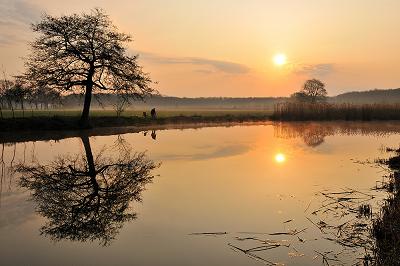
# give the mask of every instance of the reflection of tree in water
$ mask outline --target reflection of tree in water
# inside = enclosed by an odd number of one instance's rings
[[[280,123],[274,126],[274,132],[276,137],[283,138],[294,138],[301,137],[306,145],[312,147],[316,147],[324,142],[325,137],[334,133],[330,127],[324,127],[319,124],[309,123]]]
[[[85,151],[85,155],[59,157],[48,165],[19,165],[17,171],[22,174],[20,185],[31,190],[33,199],[37,205],[37,211],[49,220],[41,229],[41,233],[49,236],[55,240],[67,239],[81,241],[88,241],[99,240],[103,245],[107,245],[117,234],[122,227],[123,223],[136,218],[136,214],[130,209],[129,204],[133,201],[141,201],[141,193],[145,187],[153,178],[151,171],[158,166],[147,158],[144,153],[131,153],[130,149],[121,149],[118,158],[109,158],[104,156],[102,151],[97,157],[93,156],[88,136],[81,137]]]
[[[5,166],[4,155],[5,145],[3,142],[1,151],[1,155],[0,160],[1,158],[0,165],[0,207],[1,205],[2,194],[3,186],[3,181],[5,177]]]
[[[323,143],[326,135],[325,132],[318,130],[316,131],[308,131],[304,132],[303,136],[302,136],[304,143],[308,146],[312,147],[316,147]]]
[[[3,191],[3,187],[5,186],[9,187],[7,188],[10,192],[12,183],[14,171],[13,171],[16,155],[16,151],[17,147],[16,143],[2,143],[1,145],[0,160],[0,207],[1,205],[2,195]],[[6,147],[10,147],[12,150],[12,154],[9,163],[8,162],[6,166],[5,157],[5,151]],[[25,155],[26,149],[24,149],[23,157],[25,161]],[[8,184],[6,184],[6,179],[8,176]]]

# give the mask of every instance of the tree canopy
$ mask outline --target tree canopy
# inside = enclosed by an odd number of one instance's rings
[[[46,86],[66,92],[84,91],[85,99],[81,119],[83,123],[88,122],[91,98],[93,90],[105,92],[112,92],[135,98],[142,99],[146,96],[157,92],[151,86],[152,82],[148,74],[143,72],[137,61],[138,55],[131,56],[127,54],[126,44],[132,41],[131,36],[124,33],[120,33],[112,23],[109,17],[100,9],[94,9],[89,13],[66,15],[59,17],[44,15],[39,23],[33,24],[32,28],[38,35],[31,45],[31,52],[26,61],[26,69],[25,78],[41,87]]]
[[[325,88],[325,84],[319,80],[315,79],[309,79],[311,80],[307,80],[304,84],[301,92],[309,98],[311,102],[316,102],[320,100],[324,100],[327,96],[327,92]]]

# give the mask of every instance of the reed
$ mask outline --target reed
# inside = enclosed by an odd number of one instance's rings
[[[400,120],[400,104],[360,104],[362,105],[345,103],[340,104],[334,103],[315,103],[293,102],[287,102],[283,103],[275,104],[272,118],[273,120],[292,121],[319,120],[361,120],[365,121],[376,120]]]

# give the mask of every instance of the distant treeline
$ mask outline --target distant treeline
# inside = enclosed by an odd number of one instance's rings
[[[290,101],[290,97],[243,97],[239,98],[227,97],[206,97],[192,98],[182,97],[160,96],[153,96],[142,101],[134,101],[131,106],[137,109],[146,109],[154,107],[161,109],[250,109],[273,110],[275,104]],[[327,98],[327,102],[334,103],[369,104],[380,103],[378,104],[393,103],[400,103],[400,87],[399,89],[373,90],[357,92],[350,92]],[[110,108],[118,101],[117,95],[105,94],[98,94],[94,97],[98,100],[93,103],[94,107],[101,108],[99,107]],[[71,108],[81,106],[83,101],[83,96],[75,94],[74,95],[64,96],[62,100],[64,107]]]
[[[218,109],[235,110],[233,109],[243,110],[247,109],[252,110],[267,110],[272,111],[275,105],[279,103],[291,101],[291,97],[243,97],[239,98],[227,97],[204,97],[194,98],[182,97],[160,96],[152,96],[142,101],[138,100],[132,101],[129,108],[133,108],[137,110],[143,110],[155,107],[158,109]],[[375,90],[356,92],[350,92],[327,98],[328,103],[374,104],[387,104],[400,103],[400,87],[399,89]],[[39,90],[36,94],[26,98],[26,109],[35,108],[33,109],[64,108],[81,108],[83,103],[83,95],[77,94],[61,95],[52,90]],[[120,99],[117,95],[109,94],[95,94],[92,107],[99,108],[113,109]],[[14,93],[7,97],[3,97],[8,101],[2,101],[1,105],[2,109],[19,109],[23,97],[17,97],[18,93]]]
[[[257,97],[241,98],[219,97],[205,97],[193,98],[181,97],[159,96],[150,96],[152,97],[145,98],[144,101],[136,100],[131,102],[131,107],[138,109],[146,109],[154,107],[158,109],[235,109],[251,109],[272,110],[274,105],[279,102],[285,102],[288,98],[281,97],[279,98],[269,97]],[[109,94],[95,94],[94,98],[96,99],[93,103],[93,107],[98,108],[112,108],[117,103],[119,99],[117,95]],[[84,96],[75,94],[63,97],[62,101],[65,108],[71,108],[82,105]]]
[[[384,89],[386,90],[377,89],[366,91],[355,92],[351,92],[340,94],[334,97],[330,97],[329,100],[334,102],[341,103],[365,104],[382,103],[400,103],[400,88],[395,89]]]

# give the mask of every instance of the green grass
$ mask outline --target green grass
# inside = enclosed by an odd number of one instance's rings
[[[111,110],[93,110],[90,115],[90,124],[91,128],[110,127],[139,126],[174,124],[207,123],[238,122],[252,122],[269,120],[271,112],[256,110],[162,110],[157,112],[157,118],[143,117],[143,111],[135,110],[129,110],[123,113],[122,117],[116,117],[115,111]],[[8,111],[4,112],[5,119],[0,119],[0,132],[48,130],[76,130],[81,129],[79,126],[80,110],[41,110],[30,112],[26,112],[24,117],[22,117],[22,111],[18,110],[15,114],[17,118],[12,118],[12,112]]]
[[[246,116],[250,115],[255,116],[259,115],[260,116],[271,115],[273,111],[255,110],[157,110],[157,117],[163,118],[181,116],[200,116],[205,117],[224,116],[228,115],[235,116]],[[25,110],[24,116],[22,110],[15,110],[14,114],[16,118],[20,118],[25,117],[25,118],[34,117],[79,117],[82,111],[78,109],[54,109],[50,110]],[[116,117],[116,112],[113,110],[109,110],[97,109],[91,111],[90,114],[91,117]],[[148,116],[150,116],[150,110],[126,110],[126,111],[122,113],[121,117],[130,117],[135,116],[142,117],[144,111],[146,111]],[[11,110],[3,110],[3,118],[12,118],[13,116]]]

